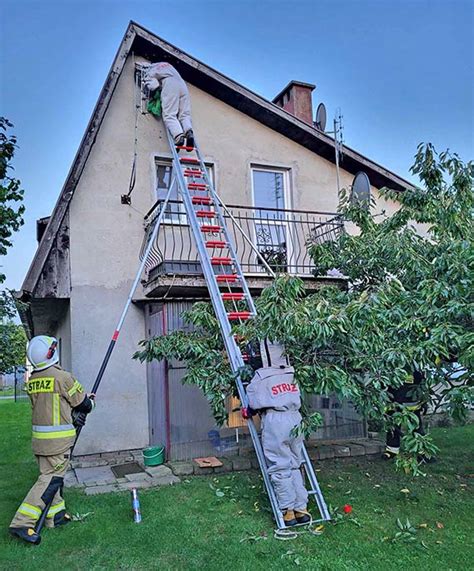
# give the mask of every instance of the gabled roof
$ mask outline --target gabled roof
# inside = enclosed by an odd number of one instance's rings
[[[25,293],[34,291],[42,270],[92,148],[118,81],[130,51],[151,61],[170,61],[178,70],[186,81],[228,104],[330,161],[334,162],[334,140],[324,133],[308,125],[276,105],[187,54],[134,22],[130,22],[107,77],[76,155],[39,246],[24,281],[22,288]],[[345,146],[343,169],[353,174],[362,169],[367,173],[372,184],[378,188],[385,186],[398,190],[403,190],[411,185],[405,180],[353,150]]]

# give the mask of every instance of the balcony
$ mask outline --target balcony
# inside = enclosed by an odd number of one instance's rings
[[[227,205],[226,222],[244,273],[249,276],[265,277],[268,273],[262,258],[275,273],[287,273],[304,277],[311,277],[314,266],[307,250],[308,241],[322,242],[336,239],[343,229],[343,220],[339,214],[323,212],[275,209],[246,206]],[[182,201],[173,200],[168,203],[163,221],[156,240],[147,270],[149,282],[166,275],[198,276],[202,274],[197,251]],[[157,203],[154,213],[156,217],[164,203]]]

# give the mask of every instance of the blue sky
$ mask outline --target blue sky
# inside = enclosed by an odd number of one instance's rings
[[[113,58],[129,21],[133,19],[168,41],[267,98],[272,99],[291,78],[317,84],[313,103],[325,102],[331,120],[337,107],[343,108],[346,144],[408,179],[417,143],[430,140],[440,149],[449,148],[466,160],[474,157],[474,87],[473,0],[249,0],[217,1],[197,0],[150,1],[2,0],[0,4],[0,34],[1,113],[13,122],[20,147],[13,166],[25,189],[27,211],[24,226],[14,238],[14,246],[1,262],[9,288],[19,289],[36,247],[35,220],[51,213]]]

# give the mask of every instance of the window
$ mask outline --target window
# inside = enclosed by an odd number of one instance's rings
[[[269,265],[276,271],[287,271],[288,252],[287,243],[287,235],[288,231],[285,208],[285,199],[288,171],[274,169],[252,168],[253,193],[255,209],[255,228],[256,246]]]
[[[164,201],[167,195],[172,176],[172,165],[170,160],[156,160],[156,198],[160,201]],[[164,223],[186,224],[186,219],[185,209],[181,198],[178,193],[177,185],[175,185],[170,196],[170,202],[167,203],[164,219]],[[211,183],[213,182],[212,169],[211,165],[206,166]],[[204,179],[195,179],[195,182],[204,182]]]
[[[285,192],[284,171],[268,170],[253,168],[253,181],[254,203],[256,207],[263,207],[281,209],[285,207]]]
[[[164,201],[167,195],[171,180],[172,168],[171,162],[157,161],[156,166],[156,194],[157,200]],[[167,204],[164,218],[164,222],[171,223],[184,223],[185,221],[184,205],[179,201],[177,186],[175,184],[170,196],[170,202]]]

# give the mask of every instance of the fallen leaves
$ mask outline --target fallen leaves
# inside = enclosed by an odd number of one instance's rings
[[[256,535],[250,535],[241,539],[240,538],[240,543],[249,542],[256,542],[262,540],[267,540],[268,536],[267,532],[263,531]]]
[[[411,523],[407,518],[406,523],[402,523],[400,519],[396,519],[396,523],[399,530],[391,539],[392,543],[400,541],[407,543],[416,541],[416,536],[417,530]]]
[[[88,512],[86,513],[82,513],[84,514],[78,513],[72,514],[71,517],[72,521],[78,522],[82,522],[87,518],[95,512]]]
[[[294,551],[292,550],[288,550],[285,554],[281,555],[281,559],[288,558],[290,558],[296,566],[302,565],[301,564],[301,559],[299,555]]]

